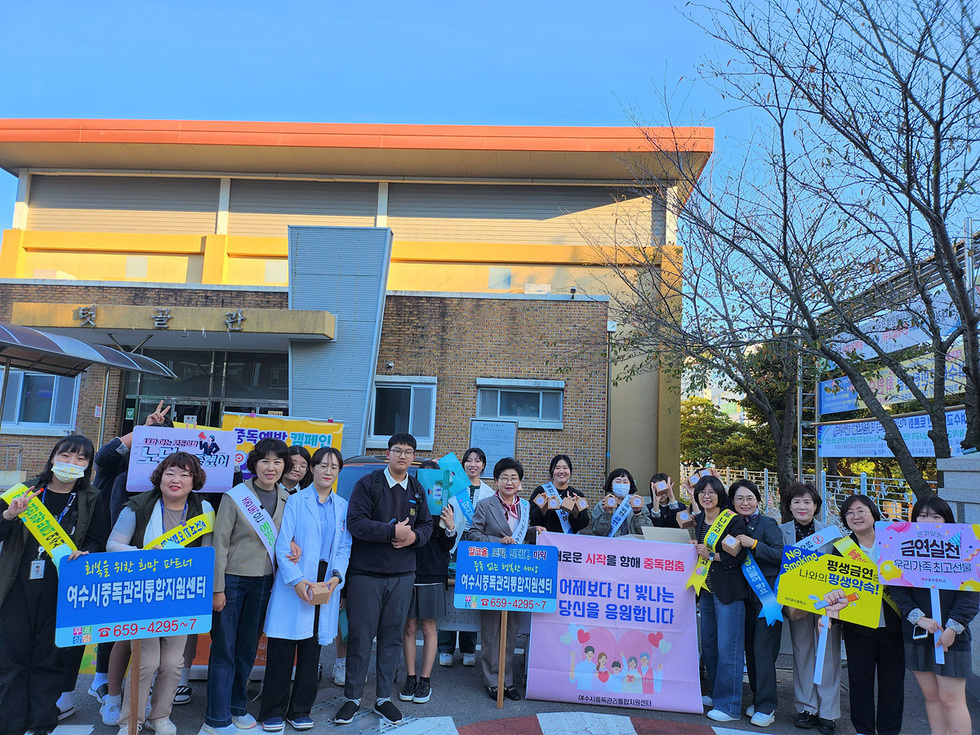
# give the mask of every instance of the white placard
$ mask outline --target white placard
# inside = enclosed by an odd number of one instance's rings
[[[469,446],[480,448],[486,454],[487,462],[482,477],[492,477],[493,468],[497,461],[505,457],[516,457],[516,451],[518,421],[491,419],[480,419],[472,418]]]

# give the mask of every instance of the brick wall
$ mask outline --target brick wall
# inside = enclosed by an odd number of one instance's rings
[[[562,430],[518,429],[517,457],[525,467],[524,487],[529,491],[549,479],[548,464],[557,452],[570,455],[574,468],[572,484],[595,500],[603,480],[606,427],[607,376],[605,346],[595,344],[595,335],[605,333],[608,306],[603,302],[561,300],[470,298],[395,295],[387,297],[377,375],[437,376],[435,443],[431,455],[437,457],[451,451],[460,456],[468,444],[470,421],[477,414],[477,378],[509,378],[565,381]],[[566,372],[558,369],[567,365],[573,352],[575,366]],[[390,371],[385,368],[387,361],[395,365]]]

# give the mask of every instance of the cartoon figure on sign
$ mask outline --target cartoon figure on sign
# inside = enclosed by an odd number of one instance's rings
[[[624,675],[622,669],[622,664],[618,661],[613,661],[611,664],[611,672],[607,683],[605,689],[610,692],[622,692]]]
[[[596,673],[596,677],[600,684],[605,685],[609,678],[609,672],[606,666],[607,658],[607,654],[604,652],[600,652],[597,657]]]
[[[199,435],[199,448],[205,456],[212,456],[219,453],[220,449],[215,440],[215,436],[212,434],[208,436],[203,431]]]
[[[571,651],[571,658],[569,680],[576,684],[576,689],[587,691],[592,689],[593,679],[597,671],[596,664],[592,661],[596,650],[590,645],[585,647],[584,652],[585,659],[576,664],[575,661],[575,653]]]
[[[627,659],[621,651],[621,657],[626,665],[626,669],[623,680],[623,687],[622,691],[625,693],[642,693],[643,691],[641,676],[638,667],[638,661],[635,656],[631,656]]]

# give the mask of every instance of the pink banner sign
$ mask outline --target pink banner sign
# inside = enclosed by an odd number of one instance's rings
[[[687,544],[546,533],[538,535],[537,543],[558,548],[558,608],[555,613],[533,613],[528,655],[527,696],[532,699],[695,713],[703,712],[699,680],[695,596],[685,585],[697,561],[694,547]]]
[[[980,591],[980,526],[965,524],[878,521],[875,525],[876,538],[880,554],[879,563],[879,576],[886,585],[941,589]]]

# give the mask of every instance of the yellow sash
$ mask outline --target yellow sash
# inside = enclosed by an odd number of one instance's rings
[[[75,544],[51,513],[43,504],[39,497],[34,497],[30,501],[25,511],[19,515],[28,530],[49,555],[54,559],[53,550],[63,545],[67,546],[72,552],[77,550]],[[16,498],[29,492],[29,488],[21,483],[10,488],[0,496],[8,505]]]
[[[866,553],[848,536],[844,536],[833,543],[835,547],[844,556],[854,561],[860,561],[871,565],[877,567],[874,561],[870,559]],[[887,588],[878,579],[878,581],[882,588],[882,599],[899,615],[899,619],[903,617],[897,605],[887,592]]]
[[[214,511],[204,513],[189,519],[183,523],[144,545],[144,551],[158,546],[162,546],[167,542],[172,542],[181,546],[186,546],[196,539],[213,531],[215,516]]]
[[[714,554],[715,546],[729,524],[737,516],[734,512],[726,509],[722,511],[709,528],[704,539],[704,545]],[[707,577],[710,565],[710,560],[699,556],[698,562],[687,582],[686,587],[694,587],[696,594],[700,594],[707,583]]]

